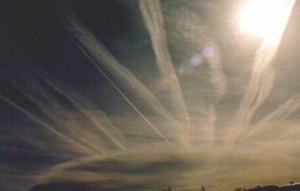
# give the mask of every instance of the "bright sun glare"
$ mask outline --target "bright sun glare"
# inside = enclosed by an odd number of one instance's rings
[[[285,24],[286,18],[288,15],[288,0],[247,0],[243,6],[238,16],[238,21],[240,25],[242,31],[249,34],[265,38],[268,37],[272,37],[276,36],[281,33],[283,28]]]

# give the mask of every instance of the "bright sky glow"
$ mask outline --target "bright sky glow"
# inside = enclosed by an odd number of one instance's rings
[[[238,16],[238,21],[243,32],[248,33],[252,35],[261,37],[265,38],[274,37],[281,33],[285,26],[290,11],[289,7],[290,1],[288,0],[247,0],[240,12]]]

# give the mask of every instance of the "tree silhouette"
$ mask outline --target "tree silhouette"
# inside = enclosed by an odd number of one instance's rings
[[[234,191],[245,191],[247,189],[239,187],[234,189],[232,190]]]
[[[164,189],[161,191],[172,191],[172,190],[169,186],[168,189]]]
[[[201,186],[200,191],[206,191],[205,187],[202,185]]]

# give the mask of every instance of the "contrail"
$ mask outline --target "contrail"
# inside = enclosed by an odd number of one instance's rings
[[[222,69],[222,64],[220,60],[220,55],[218,48],[213,44],[208,44],[207,47],[205,47],[202,53],[204,57],[207,57],[208,65],[209,65],[210,79],[211,83],[212,83],[216,90],[217,103],[219,102],[222,97],[223,97],[227,90],[226,81],[225,76]],[[212,52],[207,54],[213,54],[211,55],[205,55],[206,53],[205,54],[206,49],[209,49],[207,50]]]
[[[39,119],[30,112],[19,106],[15,103],[9,99],[4,96],[0,94],[0,99],[1,99],[7,103],[12,106],[19,111],[27,116],[38,124],[39,124],[44,127],[52,133],[61,138],[65,141],[70,143],[72,146],[76,146],[76,148],[82,152],[89,154],[102,154],[98,151],[83,145],[65,135],[58,131],[56,129],[49,125],[45,123],[41,120]]]
[[[177,118],[181,121],[184,126],[183,127],[186,131],[185,136],[190,133],[190,121],[188,112],[186,108],[179,82],[176,75],[170,56],[168,49],[164,32],[163,19],[159,0],[141,0],[139,5],[151,39],[153,49],[157,60],[157,64],[160,72],[163,78],[171,79],[170,85],[172,98],[172,102],[175,109],[175,113]]]
[[[125,100],[142,118],[153,130],[167,142],[169,142],[168,138],[160,132],[154,124],[137,108],[131,101],[121,90],[105,73],[90,57],[85,51],[82,47],[78,46],[80,47],[82,51],[95,66],[98,70],[105,78],[116,90]]]
[[[56,121],[58,120],[56,116],[57,111],[61,111],[63,109],[54,97],[50,97],[51,93],[45,89],[47,87],[42,87],[39,81],[43,81],[55,91],[66,98],[71,104],[89,119],[92,123],[103,135],[100,136],[105,139],[109,138],[109,142],[113,142],[118,148],[124,149],[126,147],[120,141],[126,142],[119,131],[111,124],[109,120],[106,116],[104,112],[99,111],[99,110],[90,100],[86,98],[69,86],[56,79],[55,79],[39,70],[35,67],[28,63],[27,59],[14,47],[10,45],[12,43],[6,43],[9,47],[18,57],[24,64],[24,65],[30,69],[29,73],[33,73],[30,77],[34,79],[30,81],[31,80],[24,79],[24,81],[29,81],[36,84],[33,85],[40,87],[38,92],[47,100],[47,104],[43,103],[37,96],[33,96],[31,93],[25,90],[17,83],[13,80],[11,80],[12,85],[15,86],[18,91],[23,91],[21,92],[35,103],[39,105],[41,110],[44,110],[49,117]],[[51,107],[56,108],[56,111],[50,111],[46,109]],[[10,75],[8,71],[2,72],[5,76]],[[36,77],[33,76],[36,75],[40,78],[35,80]],[[18,71],[13,71],[14,74]],[[98,148],[101,145],[97,145]],[[111,134],[113,131],[114,135]],[[13,77],[9,79],[14,79]],[[101,141],[104,143],[106,141]],[[8,39],[5,40],[8,41]]]
[[[227,88],[226,84],[226,80],[224,74],[222,70],[222,64],[221,64],[219,52],[216,46],[212,44],[208,44],[204,49],[202,52],[203,57],[207,59],[209,68],[209,72],[210,80],[211,83],[215,89],[215,92],[213,92],[213,97],[217,98],[216,99],[209,108],[208,112],[207,110],[210,125],[208,126],[210,130],[209,130],[211,138],[211,143],[212,145],[215,141],[216,127],[216,120],[215,105],[219,103],[219,102],[226,92]],[[207,50],[211,53],[205,53],[206,49]]]
[[[252,129],[248,134],[249,137],[257,132],[259,132],[260,128],[272,128],[272,124],[267,126],[267,124],[277,123],[276,122],[285,120],[286,119],[292,114],[298,110],[300,109],[300,98],[297,98],[295,97],[288,100],[284,103],[280,105],[277,109],[263,118],[259,123],[254,126],[257,128]]]
[[[91,121],[100,132],[104,133],[107,138],[114,144],[119,148],[124,149],[126,148],[122,142],[120,142],[121,140],[125,141],[124,138],[118,131],[110,122],[105,113],[100,111],[92,102],[83,96],[72,88],[65,84],[62,87],[62,82],[59,82],[48,76],[47,78],[45,75],[39,74],[55,91],[56,91],[65,97],[82,113]],[[112,135],[111,132],[115,132]]]
[[[208,143],[208,149],[211,150],[213,145],[215,142],[215,135],[216,127],[215,122],[216,124],[216,119],[215,106],[211,105],[212,106],[209,106],[207,113],[207,124],[205,124],[205,128],[206,128],[208,132],[207,131],[208,137],[207,141]]]
[[[65,118],[60,115],[61,113],[57,111],[64,111],[64,110],[60,105],[59,103],[44,103],[40,101],[33,96],[20,89],[20,87],[16,87],[22,94],[35,104],[51,119],[61,127],[63,127],[63,129],[67,129],[65,123]],[[91,141],[87,141],[83,138],[85,137],[83,136],[76,142],[83,142],[91,148],[96,151],[100,153],[105,153],[103,152],[108,150],[103,147],[103,145],[96,144],[98,145],[93,144]],[[39,87],[39,93],[40,91],[43,95],[46,93],[42,93],[44,91],[40,88]],[[99,136],[99,134],[96,135]],[[102,138],[100,137],[99,137],[100,139]]]
[[[135,106],[127,97],[105,73],[101,68],[100,63],[113,74],[124,82],[126,82],[126,85],[130,88],[148,103],[154,111],[158,112],[168,120],[168,122],[172,124],[172,127],[178,127],[179,123],[161,104],[149,90],[137,79],[133,76],[131,72],[121,65],[111,54],[93,35],[87,28],[83,26],[80,22],[68,13],[64,16],[64,26],[71,34],[73,38],[77,45],[92,63],[97,69],[111,84],[120,94],[146,122],[147,124],[167,142],[169,142],[168,138],[165,137]]]
[[[259,124],[262,124],[281,120],[285,119],[296,111],[300,108],[300,98],[297,98],[295,97],[288,100],[277,108],[274,112],[271,113],[262,120]]]
[[[275,75],[271,64],[273,59],[280,44],[283,33],[292,9],[295,2],[295,0],[290,0],[287,7],[287,11],[280,31],[270,37],[266,37],[257,51],[249,83],[244,96],[241,101],[240,106],[231,127],[229,129],[228,141],[231,142],[235,142],[235,141],[245,129],[248,129],[249,123],[257,109],[266,99],[268,97],[273,86],[274,76]]]
[[[51,87],[67,99],[80,112],[85,115],[87,119],[91,122],[92,126],[85,127],[81,126],[78,130],[84,128],[87,133],[90,128],[90,134],[93,135],[95,139],[91,139],[85,141],[85,143],[102,153],[109,150],[109,148],[105,148],[102,146],[109,145],[116,145],[113,147],[120,148],[124,148],[124,146],[109,133],[105,127],[103,127],[101,119],[99,113],[98,109],[90,106],[94,105],[86,99],[86,100],[77,92],[71,88],[66,86],[60,87],[63,86],[59,83],[54,84],[54,81],[45,80],[45,85],[41,84],[42,79],[38,79],[32,72],[26,70],[26,76],[21,75],[21,81],[25,81],[31,85],[29,86],[34,86],[37,90],[33,92],[27,89],[13,78],[9,77],[10,72],[0,72],[9,79],[11,84],[16,90],[20,92],[32,102],[38,106],[46,115],[56,123],[58,123],[63,129],[61,130],[69,130],[68,126],[66,119],[67,116],[70,120],[76,120],[76,117],[72,116],[72,112],[66,110],[62,104],[57,101],[56,97],[51,91],[47,89],[49,85]],[[77,134],[80,138],[82,141],[84,137],[79,133]],[[92,140],[101,140],[101,143],[97,142],[93,143]],[[14,75],[19,71],[13,71]],[[111,128],[111,132],[115,130],[115,128]],[[86,102],[85,106],[82,102]],[[122,140],[120,135],[118,138]],[[38,75],[41,76],[41,71]],[[27,73],[31,74],[30,77]],[[94,116],[98,114],[98,117]],[[108,121],[106,124],[110,124]],[[96,134],[98,138],[95,138]],[[89,110],[93,109],[93,111]],[[91,128],[95,127],[95,129]]]

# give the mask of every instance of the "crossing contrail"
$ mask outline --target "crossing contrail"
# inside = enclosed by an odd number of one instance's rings
[[[156,59],[156,63],[163,78],[171,80],[169,84],[171,91],[171,97],[172,101],[171,102],[174,108],[175,115],[181,122],[185,126],[182,126],[183,130],[179,133],[183,136],[183,142],[190,142],[188,137],[190,132],[190,121],[189,116],[182,93],[181,88],[174,69],[173,66],[168,49],[166,39],[164,32],[165,32],[163,24],[163,16],[161,11],[160,4],[159,0],[140,0],[139,3],[142,14],[152,42],[152,47],[155,53]]]

